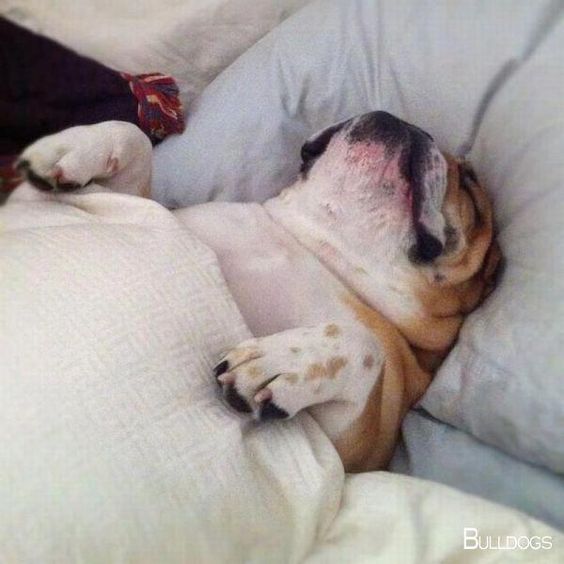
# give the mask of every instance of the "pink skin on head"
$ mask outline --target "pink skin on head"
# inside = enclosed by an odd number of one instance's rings
[[[411,221],[412,211],[412,200],[409,184],[404,178],[400,168],[401,160],[401,148],[391,149],[381,142],[369,141],[351,143],[346,133],[340,133],[333,138],[324,153],[311,169],[307,177],[306,190],[311,190],[314,195],[314,205],[318,206],[319,214],[335,228],[349,232],[348,238],[353,237],[352,231],[365,234],[367,230],[382,229],[387,225],[404,232]]]
[[[381,143],[366,142],[362,143],[345,144],[346,148],[345,162],[360,174],[370,174],[374,179],[374,188],[385,191],[390,195],[400,195],[404,201],[406,211],[411,210],[412,200],[412,192],[400,169],[401,150],[392,152]]]

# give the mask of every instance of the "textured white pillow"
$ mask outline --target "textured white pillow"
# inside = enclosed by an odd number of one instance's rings
[[[521,458],[564,472],[564,395],[563,362],[557,346],[563,344],[564,275],[563,143],[564,43],[557,4],[549,1],[519,2],[355,0],[314,2],[292,17],[237,61],[205,91],[193,113],[186,134],[166,141],[156,152],[156,196],[167,205],[178,206],[209,199],[264,200],[293,179],[299,167],[299,146],[316,129],[361,112],[383,108],[428,130],[444,149],[462,155],[479,133],[470,158],[494,198],[502,245],[509,261],[506,276],[488,304],[469,321],[456,348],[423,403],[430,412]]]

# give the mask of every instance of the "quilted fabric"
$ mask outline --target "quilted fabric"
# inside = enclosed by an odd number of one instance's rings
[[[329,523],[338,506],[343,474],[337,455],[316,425],[307,418],[285,425],[257,428],[229,411],[220,400],[211,370],[224,351],[250,336],[225,286],[213,254],[181,227],[167,210],[153,202],[113,193],[67,197],[65,205],[48,202],[11,201],[0,210],[0,444],[0,559],[4,562],[183,562],[199,555],[211,561],[229,561],[232,554],[261,562],[260,555],[276,549],[280,561],[300,560],[321,530]]]

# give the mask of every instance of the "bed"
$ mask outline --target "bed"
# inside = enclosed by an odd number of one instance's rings
[[[113,194],[76,195],[67,206],[13,199],[0,209],[0,400],[2,452],[0,458],[0,552],[6,562],[416,562],[520,560],[558,563],[564,554],[564,482],[564,393],[561,376],[563,252],[558,243],[564,230],[563,104],[564,28],[557,2],[459,3],[324,0],[296,9],[303,3],[271,4],[270,20],[236,43],[216,43],[225,55],[215,66],[203,62],[200,77],[192,85],[189,73],[179,76],[188,110],[187,132],[164,142],[154,151],[155,202]],[[326,124],[371,109],[387,109],[428,129],[447,151],[468,156],[494,197],[499,236],[508,264],[499,289],[465,325],[460,340],[417,409],[408,414],[390,472],[345,475],[333,447],[307,412],[288,422],[256,425],[225,409],[212,382],[211,368],[224,351],[250,335],[222,279],[214,255],[181,227],[166,208],[211,200],[264,200],[290,181],[298,167],[302,139]],[[71,26],[56,26],[53,5],[9,1],[10,16],[118,68],[131,60],[131,73],[175,68],[145,68],[176,36],[165,24],[141,46],[112,52],[92,29],[82,45]],[[132,14],[115,3],[111,29],[131,29]],[[506,552],[491,546],[521,538],[528,548]],[[205,20],[225,27],[224,13],[218,2]],[[550,548],[534,549],[530,540],[550,538]],[[488,549],[474,549],[476,534]],[[170,14],[178,14],[180,4],[170,3]]]

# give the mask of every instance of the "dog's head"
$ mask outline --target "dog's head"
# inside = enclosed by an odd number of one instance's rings
[[[490,200],[467,164],[441,152],[430,134],[385,112],[372,112],[327,128],[306,142],[302,149],[303,164],[299,180],[291,189],[299,198],[301,208],[330,234],[330,244],[348,257],[353,256],[353,268],[368,275],[375,285],[381,285],[377,307],[400,328],[412,345],[427,350],[442,351],[452,344],[464,315],[476,307],[492,288],[500,256],[499,250],[493,241],[493,224]]]

